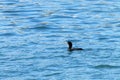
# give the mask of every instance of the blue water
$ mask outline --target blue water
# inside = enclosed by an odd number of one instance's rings
[[[0,0],[0,80],[120,80],[120,0],[47,0]],[[73,51],[71,52],[67,51],[67,46],[68,48],[66,41],[68,40],[72,41],[75,47],[80,47],[85,49],[82,51]]]

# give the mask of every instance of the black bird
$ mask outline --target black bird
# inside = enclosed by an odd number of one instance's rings
[[[67,41],[68,45],[68,49],[69,51],[80,50],[84,50],[81,48],[72,48],[72,42],[71,41]]]

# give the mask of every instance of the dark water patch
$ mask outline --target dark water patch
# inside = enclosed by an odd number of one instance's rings
[[[90,10],[95,13],[100,13],[98,14],[103,13],[107,13],[112,11],[106,10],[101,10],[97,9],[99,10],[95,9],[97,10]]]
[[[1,11],[4,13],[14,13],[14,14],[20,11],[9,10],[5,10],[7,11]]]
[[[71,66],[67,66],[63,68],[69,69],[67,68],[73,69],[71,68],[76,69],[82,67],[86,67],[84,66],[78,65],[75,65]]]
[[[44,26],[34,26],[36,27],[27,28],[29,29],[40,30],[50,29],[48,28],[50,27]]]
[[[27,16],[34,15],[36,14],[33,12],[27,12],[29,13],[25,12],[20,12],[12,11],[10,12],[4,12],[4,15],[7,16],[13,16],[13,18],[23,17],[24,15],[24,18],[23,19],[27,17]]]
[[[22,29],[31,30],[38,30],[39,31],[44,30],[48,30],[48,31],[52,29],[52,30],[56,29],[55,30],[59,28],[56,28],[54,24],[46,22],[42,22],[40,23],[35,24],[32,26],[26,27],[22,27]],[[38,19],[37,22],[39,21]],[[52,26],[51,27],[51,25],[52,25]]]
[[[102,64],[100,65],[94,66],[94,68],[99,69],[116,69],[120,68],[120,66],[116,66],[110,65]]]
[[[104,40],[108,40],[110,38],[105,37],[107,38],[104,37],[99,38],[97,39],[101,41]]]
[[[45,77],[58,75],[58,76],[62,73],[60,72],[56,72],[52,73],[50,75],[50,73],[43,76]]]
[[[117,26],[115,27],[120,27],[120,23],[115,25]]]
[[[63,30],[65,31],[61,31],[61,33],[74,33],[76,32],[65,30],[67,31]]]
[[[87,21],[81,22],[84,24],[90,24],[88,25],[93,24],[98,24],[98,22],[92,21],[91,22],[89,21],[85,22]]]
[[[16,34],[14,33],[3,33],[1,34],[0,35],[1,36],[5,36],[9,37],[12,36],[16,36]]]
[[[12,5],[16,4],[17,1],[11,1],[9,2],[4,1],[0,2],[1,5]]]
[[[3,57],[7,56],[5,55],[4,54],[0,52],[0,56]],[[0,49],[1,49],[1,48],[0,47]]]

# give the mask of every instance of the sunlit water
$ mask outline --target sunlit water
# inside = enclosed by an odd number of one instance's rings
[[[0,80],[120,80],[120,0],[47,0],[7,0],[0,0]],[[73,51],[71,52],[67,51],[67,45],[66,41],[71,40],[75,47],[80,47],[85,49],[82,51]]]

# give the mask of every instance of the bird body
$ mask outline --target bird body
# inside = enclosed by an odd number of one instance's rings
[[[67,41],[68,45],[68,49],[69,51],[80,50],[84,50],[81,48],[72,48],[72,42],[71,41]]]

